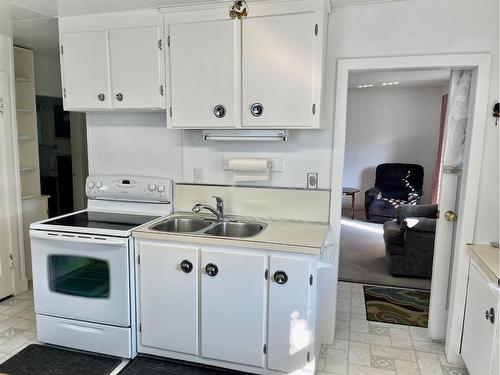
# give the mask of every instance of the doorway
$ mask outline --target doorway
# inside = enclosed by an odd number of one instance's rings
[[[344,59],[338,60],[335,119],[333,139],[332,180],[332,196],[337,198],[331,199],[331,220],[334,238],[340,238],[342,202],[342,184],[345,148],[347,116],[348,84],[349,73],[374,70],[417,69],[468,69],[472,71],[471,96],[465,141],[464,165],[459,195],[455,239],[453,247],[453,258],[450,268],[451,249],[448,258],[448,266],[451,270],[449,294],[449,309],[431,312],[430,319],[440,320],[444,318],[447,328],[445,334],[445,348],[448,361],[455,362],[459,359],[461,331],[461,323],[463,319],[467,274],[467,264],[466,243],[473,241],[481,159],[481,152],[486,120],[486,112],[491,58],[490,54],[465,54],[461,55],[433,55],[378,58]],[[431,305],[433,298],[432,293],[435,288],[434,284],[431,289]]]

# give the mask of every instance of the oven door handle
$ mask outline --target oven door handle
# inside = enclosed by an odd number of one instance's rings
[[[127,239],[119,240],[114,240],[107,237],[100,237],[98,238],[91,236],[67,235],[58,233],[48,232],[30,231],[30,238],[35,238],[47,240],[63,241],[68,242],[84,244],[97,244],[107,246],[127,246]]]

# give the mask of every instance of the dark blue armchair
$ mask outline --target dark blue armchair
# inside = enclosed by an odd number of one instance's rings
[[[424,171],[422,166],[414,164],[391,163],[377,165],[376,172],[375,186],[365,192],[365,210],[367,220],[380,223],[396,218],[396,211],[398,207],[405,204],[414,205],[419,204],[423,193],[422,189],[423,185]]]

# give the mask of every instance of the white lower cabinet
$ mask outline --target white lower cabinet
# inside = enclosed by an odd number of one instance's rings
[[[140,325],[139,343],[145,346],[172,351],[198,355],[198,286],[199,282],[198,261],[198,253],[197,248],[169,245],[160,241],[139,241],[136,249],[140,255],[140,263],[138,275],[138,290]]]
[[[473,262],[471,262],[469,276],[465,316],[462,343],[462,356],[466,365],[470,375],[498,375],[498,323],[499,301],[499,293],[498,284],[490,282],[482,273],[479,267]]]
[[[202,250],[201,255],[202,272],[201,280],[201,353],[203,357],[250,365],[260,367],[264,366],[265,323],[266,287],[265,273],[267,262],[265,254],[249,254],[242,252],[238,253],[227,251]]]
[[[166,241],[136,238],[138,322],[138,352],[230,368],[261,374],[299,373],[313,375],[315,368],[314,338],[315,334],[316,256],[311,256],[269,252],[263,250],[181,244]]]

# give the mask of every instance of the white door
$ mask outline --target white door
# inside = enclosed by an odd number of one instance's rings
[[[463,332],[462,347],[462,355],[466,365],[471,375],[485,375],[490,374],[490,370],[493,363],[493,358],[498,356],[498,351],[494,351],[496,330],[498,315],[498,303],[499,305],[498,285],[488,285],[489,281],[484,278],[476,265],[471,263],[467,293],[467,298]],[[485,315],[490,313],[493,308],[495,318],[487,318]]]
[[[131,108],[135,109],[150,108],[164,108],[164,99],[163,46],[163,40],[160,45],[162,31],[158,25],[148,27],[109,30],[109,41],[112,89],[112,100],[114,108]]]
[[[138,288],[139,314],[141,329],[139,340],[141,345],[156,348],[191,354],[198,355],[198,249],[185,246],[174,246],[155,241],[139,240],[137,244],[137,250],[140,257],[140,264],[138,268]]]
[[[130,327],[130,282],[128,238],[123,238],[99,236],[99,239],[94,239],[90,236],[80,236],[76,234],[41,231],[30,230],[33,271],[33,280],[35,312],[44,315],[107,324],[122,327]]]
[[[270,127],[274,128],[285,127],[307,127],[312,126],[313,116],[313,71],[315,64],[321,63],[314,60],[315,38],[315,12],[247,18],[242,21],[242,125],[246,127]]]
[[[235,63],[235,44],[239,35],[238,22],[229,19],[223,20],[168,25],[168,33],[170,40],[169,60],[170,68],[170,95],[171,117],[169,122],[171,127],[198,128],[233,127],[238,123],[239,106],[238,102],[239,94],[238,67]]]
[[[456,219],[445,213],[459,213],[458,201],[461,183],[461,171],[451,171],[443,170],[440,182],[439,199],[439,215],[436,228],[436,235],[434,249],[433,268],[431,286],[431,294],[429,312],[428,332],[430,337],[435,340],[444,339],[446,334],[450,293],[451,274],[455,247]],[[460,71],[452,71],[449,85],[448,104],[448,110],[454,99],[453,95],[456,90],[460,74]],[[447,134],[450,115],[449,110],[446,115],[445,140]],[[446,153],[446,145],[444,145],[444,153]]]
[[[306,258],[275,256],[270,256],[269,299],[268,368],[274,370],[290,373],[297,371],[307,365],[308,361],[314,359],[312,331],[314,332],[312,312],[313,306],[310,279],[312,272],[311,262]]]
[[[10,257],[11,255],[10,232],[8,205],[9,197],[7,193],[11,189],[7,171],[7,162],[13,159],[5,155],[8,139],[4,133],[7,126],[12,126],[6,122],[10,109],[8,105],[10,101],[8,97],[9,93],[9,82],[7,73],[0,72],[0,299],[7,297],[13,293],[13,272],[10,267],[11,262]]]
[[[64,104],[66,110],[77,109],[103,109],[110,108],[111,104],[109,87],[107,35],[106,31],[92,31],[88,32],[61,33],[62,47],[61,63],[62,71]]]
[[[264,366],[265,321],[266,298],[267,296],[265,274],[267,258],[264,254],[240,253],[225,251],[202,250],[201,257],[201,315],[201,355],[204,357],[260,367]]]

